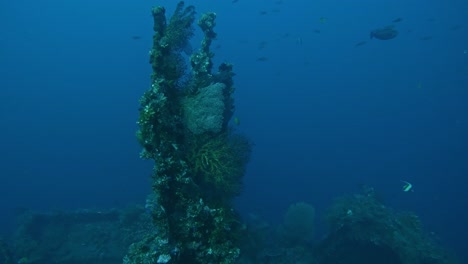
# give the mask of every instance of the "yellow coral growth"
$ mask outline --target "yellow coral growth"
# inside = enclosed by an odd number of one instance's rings
[[[229,146],[224,141],[221,137],[217,137],[208,141],[197,149],[194,150],[194,155],[192,156],[194,160],[194,169],[195,173],[202,173],[207,181],[211,181],[215,183],[219,183],[223,181],[222,179],[224,175],[228,174],[235,168],[230,163],[228,159],[231,155]]]
[[[231,139],[223,134],[222,134],[212,138],[201,140],[195,140],[195,142],[192,146],[189,158],[189,162],[195,175],[204,183],[212,185],[216,190],[231,193],[236,193],[240,191],[241,179],[244,173],[246,161],[242,155],[243,154]]]

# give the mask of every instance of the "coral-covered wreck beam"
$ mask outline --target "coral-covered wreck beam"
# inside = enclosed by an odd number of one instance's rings
[[[155,165],[152,177],[152,193],[146,201],[146,209],[153,219],[154,229],[144,240],[131,246],[123,263],[234,263],[240,254],[239,243],[242,230],[241,222],[231,203],[233,197],[240,192],[244,173],[250,155],[252,143],[243,136],[235,134],[228,126],[234,110],[232,65],[224,63],[219,66],[218,72],[212,72],[214,54],[210,50],[210,46],[216,35],[214,31],[216,14],[212,13],[203,14],[198,23],[204,34],[200,49],[190,55],[190,65],[186,64],[185,54],[191,38],[194,34],[195,8],[179,2],[172,17],[167,21],[164,7],[153,7],[154,28],[153,46],[150,52],[150,62],[152,66],[151,87],[141,98],[137,137],[143,148],[141,157],[154,160]]]

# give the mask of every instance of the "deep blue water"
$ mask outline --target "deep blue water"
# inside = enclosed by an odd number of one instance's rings
[[[356,192],[362,184],[374,186],[384,197],[388,205],[398,210],[411,210],[420,216],[428,232],[432,232],[446,245],[454,249],[461,258],[468,258],[463,250],[468,236],[468,192],[468,2],[462,0],[440,1],[372,1],[240,0],[234,4],[228,0],[185,1],[196,5],[199,13],[216,11],[218,39],[213,46],[216,64],[226,61],[235,64],[236,116],[242,121],[238,130],[252,138],[256,145],[245,181],[245,190],[236,204],[241,212],[258,214],[274,223],[280,222],[287,207],[292,202],[305,201],[314,205],[320,218],[336,196]],[[34,1],[0,1],[1,40],[0,45],[0,191],[1,233],[8,233],[12,228],[13,211],[19,207],[43,210],[117,206],[143,202],[150,189],[151,162],[139,159],[140,148],[135,138],[138,99],[149,86],[151,70],[148,60],[152,34],[151,5],[165,5],[170,15],[177,1],[130,1],[52,0]],[[400,35],[391,40],[368,39],[370,30],[391,24],[397,17],[403,20],[394,24]],[[415,192],[403,192],[401,180],[412,182]],[[196,49],[199,35],[192,41]],[[326,225],[318,223],[323,234]]]

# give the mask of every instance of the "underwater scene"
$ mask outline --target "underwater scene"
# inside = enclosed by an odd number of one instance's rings
[[[0,1],[2,36],[0,44],[0,146],[0,264],[256,264],[445,264],[468,263],[466,241],[468,230],[468,3],[464,0],[443,1],[231,0],[180,1],[166,0],[109,1],[73,0],[16,1]]]

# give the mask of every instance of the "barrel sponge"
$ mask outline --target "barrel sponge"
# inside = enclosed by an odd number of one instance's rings
[[[222,130],[223,122],[223,115],[225,107],[224,100],[224,89],[227,87],[221,83],[215,83],[206,87],[198,89],[198,93],[194,96],[187,97],[183,102],[184,108],[185,123],[189,131],[190,131],[194,134],[200,134],[208,132],[218,133]]]

